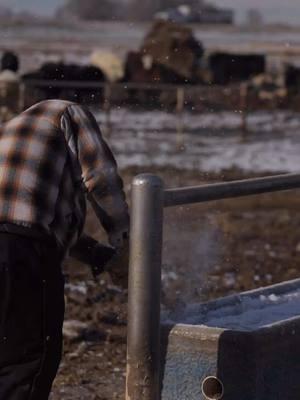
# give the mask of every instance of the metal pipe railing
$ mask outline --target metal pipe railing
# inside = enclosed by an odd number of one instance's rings
[[[212,184],[200,186],[166,190],[164,196],[164,206],[167,207],[218,200],[259,194],[300,188],[300,174],[284,174],[286,175],[281,175],[259,178]]]
[[[160,178],[150,175],[141,175],[133,180],[132,193],[130,256],[128,323],[127,358],[127,373],[126,400],[153,400],[159,399],[159,392],[160,382],[159,375],[160,353],[160,297],[161,275],[162,233],[163,211],[163,184]]]
[[[160,392],[159,370],[160,362],[160,303],[163,208],[173,206],[265,193],[300,188],[300,174],[290,174],[230,182],[177,189],[164,190],[162,180],[157,176],[146,174],[135,177],[132,188],[131,224],[130,247],[128,325],[126,400],[160,400]]]

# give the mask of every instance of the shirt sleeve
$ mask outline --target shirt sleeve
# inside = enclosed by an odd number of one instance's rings
[[[99,127],[93,115],[84,107],[77,105],[72,105],[66,110],[68,123],[63,125],[71,130],[71,139],[68,141],[74,154],[76,153],[81,169],[83,183],[86,190],[88,199],[91,203],[96,214],[101,223],[108,234],[110,243],[114,246],[122,246],[122,238],[128,235],[129,225],[129,219],[128,208],[125,197],[122,180],[118,173],[117,165],[112,152],[103,138]]]

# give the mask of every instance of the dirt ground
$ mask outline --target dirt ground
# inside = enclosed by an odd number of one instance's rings
[[[300,191],[294,191],[277,194],[222,201],[199,206],[181,207],[165,210],[162,307],[171,312],[180,312],[181,307],[192,302],[198,302],[299,277],[300,253]],[[79,399],[100,400],[124,399],[126,344],[126,309],[127,293],[112,285],[108,277],[101,277],[97,283],[92,280],[88,268],[70,260],[66,266],[66,316],[64,358],[53,391],[51,400],[75,400]],[[158,170],[170,187],[247,177],[237,171],[226,171],[220,176],[205,175],[190,172]],[[98,232],[98,226],[90,212],[87,221],[87,230],[101,240],[102,234]],[[123,172],[127,190],[133,175],[140,171],[132,170]]]

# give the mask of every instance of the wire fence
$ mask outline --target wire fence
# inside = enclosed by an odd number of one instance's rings
[[[137,83],[133,82],[119,83],[97,82],[67,81],[39,80],[25,80],[20,86],[20,97],[19,101],[20,107],[23,109],[31,105],[42,97],[45,93],[58,93],[62,98],[72,96],[74,101],[79,100],[78,92],[82,91],[83,96],[88,93],[83,102],[90,102],[95,106],[99,105],[106,115],[106,129],[109,133],[111,129],[111,112],[115,107],[124,106],[135,108],[147,108],[171,111],[177,116],[177,132],[180,133],[183,129],[182,114],[185,109],[194,110],[201,112],[206,110],[211,111],[226,108],[230,110],[239,110],[241,117],[241,126],[242,130],[247,130],[247,122],[248,92],[244,83],[231,85],[227,87],[218,85],[193,85],[187,84],[181,85],[173,84],[151,83]]]

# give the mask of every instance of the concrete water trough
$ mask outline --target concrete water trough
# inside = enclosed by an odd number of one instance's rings
[[[271,400],[282,399],[295,400],[300,398],[300,279],[224,298],[203,304],[190,305],[175,321],[166,321],[162,324],[161,347],[162,400],[203,400],[207,399],[240,400]]]

